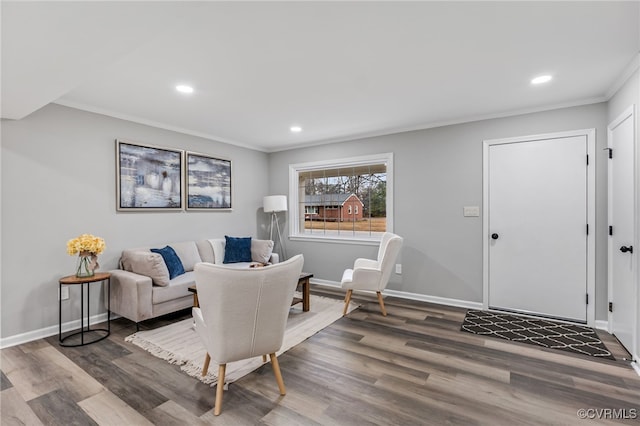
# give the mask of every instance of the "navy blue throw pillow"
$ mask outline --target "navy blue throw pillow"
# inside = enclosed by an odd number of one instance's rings
[[[225,236],[226,241],[224,258],[223,263],[252,262],[251,249],[251,237],[233,237]]]
[[[160,249],[151,249],[151,252],[158,253],[162,256],[165,263],[169,272],[170,279],[176,277],[185,273],[183,265],[180,259],[173,248],[169,246],[165,246],[164,248]]]

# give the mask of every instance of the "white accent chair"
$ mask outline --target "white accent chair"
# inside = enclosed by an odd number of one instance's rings
[[[359,258],[355,260],[353,269],[345,269],[341,282],[341,287],[347,290],[343,315],[346,315],[351,297],[354,290],[375,291],[377,295],[380,306],[383,316],[387,316],[381,292],[386,288],[395,262],[399,253],[403,242],[403,238],[395,234],[386,231],[381,238],[377,260]]]
[[[278,362],[275,354],[281,348],[286,324],[292,300],[304,262],[303,255],[297,255],[286,261],[273,265],[258,268],[236,269],[209,263],[199,263],[194,267],[199,306],[192,309],[196,329],[207,351],[202,374],[206,376],[211,359],[217,364],[219,369],[214,412],[215,416],[220,414],[225,380],[226,363],[259,356],[266,362],[266,355],[269,354],[281,396],[286,393]]]

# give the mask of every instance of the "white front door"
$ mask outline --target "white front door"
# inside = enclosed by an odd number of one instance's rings
[[[589,147],[586,133],[553,137],[536,137],[509,142],[489,143],[485,151],[488,158],[485,188],[486,235],[485,235],[488,275],[488,307],[587,323],[588,264],[589,252],[587,229],[589,196],[587,158]]]
[[[634,246],[634,124],[635,120],[632,106],[617,119],[608,126],[608,137],[610,153],[609,170],[609,222],[610,226],[609,247],[609,287],[610,317],[611,331],[625,347],[632,354],[636,307],[636,290],[634,286],[634,272],[635,264],[634,260],[640,247]]]

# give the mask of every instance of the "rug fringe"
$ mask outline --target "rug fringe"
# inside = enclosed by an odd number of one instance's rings
[[[170,351],[163,348],[152,343],[145,339],[141,338],[135,333],[131,335],[126,337],[124,341],[132,343],[145,350],[158,358],[165,360],[171,364],[181,365],[188,361],[180,357]]]
[[[212,387],[216,385],[218,380],[217,374],[213,374],[212,372],[208,372],[203,378],[202,373],[202,367],[193,363],[189,361],[180,367],[182,371],[192,377],[197,378],[203,383],[211,385]]]

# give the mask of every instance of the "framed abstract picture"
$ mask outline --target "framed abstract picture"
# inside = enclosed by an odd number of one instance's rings
[[[186,156],[186,165],[185,178],[187,190],[186,207],[187,210],[231,210],[232,206],[232,172],[231,174],[232,165],[231,160],[217,158],[202,154],[187,151]]]
[[[184,209],[183,192],[183,170],[184,156],[183,151],[130,143],[122,140],[116,140],[117,188],[117,211],[163,211],[180,210]]]

